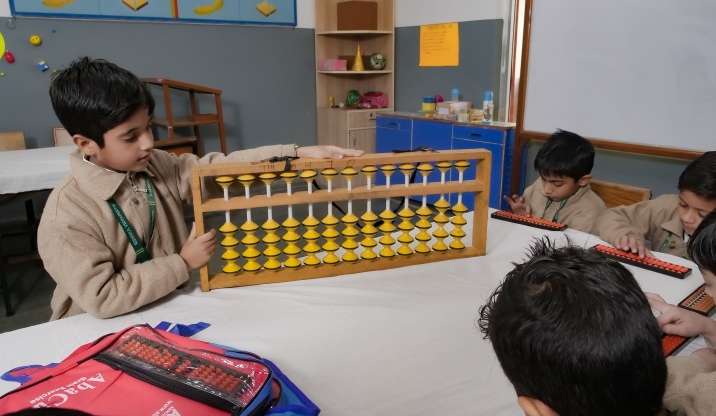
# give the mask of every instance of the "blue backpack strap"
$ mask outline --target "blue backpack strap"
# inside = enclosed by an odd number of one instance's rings
[[[153,328],[160,330],[163,330],[174,334],[186,337],[191,337],[209,327],[210,323],[200,322],[194,324],[186,325],[177,323],[177,324],[170,328],[172,324],[166,321],[162,321],[157,325]]]
[[[278,405],[267,410],[265,415],[302,416],[319,416],[320,409],[284,374],[280,370],[274,363],[267,359],[262,359],[272,370],[273,376],[282,386],[282,399]]]
[[[32,374],[38,371],[48,368],[52,368],[58,365],[60,363],[53,363],[46,365],[31,365],[18,367],[10,370],[0,376],[0,379],[11,382],[17,382],[22,385],[32,380]]]

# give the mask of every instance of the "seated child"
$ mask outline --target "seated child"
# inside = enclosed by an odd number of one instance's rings
[[[528,261],[516,265],[480,310],[479,327],[491,343],[503,371],[515,388],[519,405],[527,416],[567,415],[594,416],[614,415],[647,416],[667,415],[662,402],[667,375],[667,369],[661,343],[661,333],[645,296],[633,276],[623,265],[600,254],[575,246],[555,248],[549,240],[541,240],[532,247]]]
[[[215,250],[216,232],[212,230],[197,237],[194,227],[189,233],[185,224],[183,205],[192,203],[190,172],[192,165],[222,162],[256,161],[278,156],[323,158],[328,157],[359,156],[364,152],[329,146],[300,147],[293,145],[276,145],[234,152],[227,156],[213,152],[201,158],[191,154],[177,156],[154,148],[151,126],[155,102],[146,86],[132,73],[104,60],[91,60],[85,57],[75,61],[66,69],[54,74],[50,90],[52,105],[59,120],[71,135],[78,148],[70,157],[71,171],[52,192],[46,204],[38,230],[38,248],[46,270],[57,283],[51,304],[53,320],[87,312],[97,317],[108,318],[129,312],[165,296],[189,280],[189,271],[205,264]],[[204,186],[217,186],[207,182]]]
[[[667,359],[669,370],[665,402],[669,408],[687,415],[716,415],[716,351],[712,347],[695,351],[691,357],[675,357]],[[712,346],[716,346],[716,322],[712,319],[674,305],[668,305],[658,294],[646,293],[652,307],[662,313],[657,320],[663,332],[688,337],[700,335]],[[697,265],[701,271],[705,282],[705,291],[710,297],[716,295],[714,288],[716,284],[716,211],[712,211],[701,222],[688,244],[688,255]],[[702,394],[693,394],[698,391]]]
[[[645,201],[628,206],[615,207],[604,212],[596,221],[592,232],[617,248],[637,254],[642,258],[646,256],[654,257],[647,247],[647,239],[650,243],[650,249],[678,256],[684,256],[686,252],[686,241],[699,225],[702,219],[716,207],[716,151],[705,153],[688,165],[679,177],[678,185],[679,195],[664,195],[649,201]]]
[[[514,213],[535,217],[565,224],[571,228],[590,233],[594,221],[606,208],[604,202],[590,189],[589,182],[592,177],[591,173],[594,163],[595,152],[591,142],[576,134],[558,129],[539,151],[534,162],[534,167],[541,177],[526,189],[523,196],[504,196]]]

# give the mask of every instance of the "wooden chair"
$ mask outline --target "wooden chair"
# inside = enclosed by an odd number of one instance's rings
[[[24,133],[22,132],[0,132],[0,151],[22,150],[26,148]]]
[[[53,127],[52,131],[53,133],[54,146],[56,147],[61,146],[65,146],[74,145],[73,137],[69,134],[65,128],[61,127]]]
[[[0,134],[0,151],[4,151],[21,150],[26,149],[25,138],[23,132],[5,132]],[[10,316],[14,313],[10,302],[9,289],[5,272],[5,268],[7,264],[7,260],[0,246],[0,289],[2,291],[6,312],[6,316]],[[25,200],[26,214],[29,228],[30,228],[31,244],[33,251],[36,247],[36,233],[35,228],[36,222],[34,214],[33,200],[30,198]],[[0,240],[3,234],[0,231]],[[12,197],[8,201],[12,201]]]
[[[629,205],[643,201],[650,200],[652,196],[651,190],[643,188],[615,183],[602,181],[593,179],[590,182],[591,189],[603,200],[607,208],[617,207],[623,205]]]

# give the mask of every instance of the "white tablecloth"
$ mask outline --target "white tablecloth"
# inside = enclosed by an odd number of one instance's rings
[[[69,155],[77,148],[73,146],[59,146],[34,149],[21,150],[0,152],[0,194],[10,194],[49,189],[53,189],[70,170]]]
[[[202,321],[212,324],[195,338],[249,350],[272,360],[328,415],[521,415],[513,389],[504,376],[489,343],[483,339],[476,325],[479,307],[512,267],[511,262],[521,260],[531,239],[547,234],[555,238],[564,239],[563,233],[547,232],[506,222],[489,219],[488,256],[414,266],[404,268],[296,282],[217,290],[204,294],[197,287],[185,289],[129,315],[101,321],[86,314],[0,335],[0,373],[17,366],[58,362],[82,344],[135,323],[157,324],[162,320],[187,324]],[[703,283],[698,269],[685,281],[630,267],[645,290],[657,292],[670,302],[677,303]],[[566,233],[579,245],[591,246],[599,242],[595,237],[569,229]],[[13,388],[18,384],[0,381],[0,394]],[[668,261],[694,266],[687,261],[664,255]]]

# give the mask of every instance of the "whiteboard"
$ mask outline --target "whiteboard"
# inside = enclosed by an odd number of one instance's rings
[[[522,71],[528,77],[523,124],[525,131],[550,133],[559,128],[572,131],[587,137],[629,143],[701,151],[716,150],[716,1],[712,0],[533,0],[530,48],[528,68]]]

